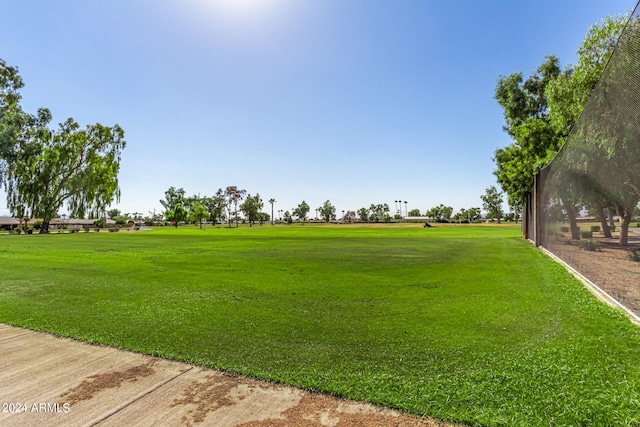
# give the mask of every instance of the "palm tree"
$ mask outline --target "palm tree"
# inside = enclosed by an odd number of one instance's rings
[[[275,225],[274,210],[274,203],[277,201],[273,198],[272,198],[268,201],[271,205],[272,210],[271,217],[271,221],[273,227]]]

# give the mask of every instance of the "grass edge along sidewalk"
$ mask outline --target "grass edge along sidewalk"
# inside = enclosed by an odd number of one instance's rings
[[[533,425],[566,424],[634,425],[639,422],[640,373],[636,362],[640,351],[640,332],[621,313],[597,301],[576,279],[521,238],[516,227],[477,227],[395,228],[317,227],[158,230],[120,235],[17,236],[4,238],[0,256],[0,321],[289,384],[447,420],[477,425]]]

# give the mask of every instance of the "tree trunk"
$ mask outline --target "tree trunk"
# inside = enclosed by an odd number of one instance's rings
[[[580,236],[579,229],[577,225],[575,207],[570,203],[564,203],[564,208],[565,208],[570,225],[572,240],[579,240]]]
[[[613,210],[610,206],[607,210],[608,210],[608,218],[610,227],[614,227],[615,226],[614,219]]]
[[[596,201],[595,204],[596,209],[597,213],[603,233],[605,238],[610,238],[612,237],[610,228],[608,224],[607,223],[607,217],[605,213],[605,210],[601,202]]]
[[[47,234],[49,231],[49,227],[50,219],[48,218],[43,218],[43,221],[40,229],[39,234]]]
[[[619,212],[620,220],[620,229],[619,244],[622,246],[627,246],[628,242],[628,233],[629,225],[631,221],[633,209],[625,209],[624,212]]]

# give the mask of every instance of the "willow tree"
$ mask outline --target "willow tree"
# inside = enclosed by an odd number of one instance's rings
[[[0,58],[0,183],[5,182],[7,168],[9,163],[15,158],[17,143],[25,138],[25,132],[36,125],[37,117],[30,116],[23,111],[19,103],[21,96],[19,91],[24,85],[23,81],[18,72],[17,67],[7,65],[5,61]]]
[[[83,217],[88,215],[98,216],[115,200],[119,199],[118,174],[120,168],[121,152],[125,148],[124,131],[117,125],[109,127],[100,124],[90,125],[83,129],[70,117],[66,122],[60,124],[58,129],[53,131],[44,126],[37,127],[26,140],[20,142],[14,158],[8,165],[6,186],[9,207],[13,214],[42,218],[43,222],[40,233],[47,233],[50,221],[62,206],[66,205],[72,216]],[[40,110],[39,115],[44,121],[46,110]]]

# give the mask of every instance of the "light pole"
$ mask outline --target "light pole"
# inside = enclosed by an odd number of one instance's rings
[[[405,216],[408,216],[407,203],[409,202],[405,201],[404,200],[405,208]]]

